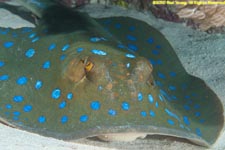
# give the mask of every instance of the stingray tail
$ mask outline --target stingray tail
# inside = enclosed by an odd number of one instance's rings
[[[29,10],[33,13],[40,18],[42,17],[44,12],[48,7],[56,5],[56,3],[52,0],[14,0]]]

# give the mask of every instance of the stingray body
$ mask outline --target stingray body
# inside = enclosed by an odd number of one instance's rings
[[[221,103],[216,95],[202,80],[187,74],[169,43],[162,34],[144,22],[125,17],[114,17],[99,19],[93,19],[84,14],[52,5],[51,7],[44,7],[45,13],[41,13],[44,21],[37,28],[23,28],[15,30],[0,27],[0,116],[2,121],[12,126],[46,136],[51,136],[59,139],[70,140],[111,133],[124,133],[131,132],[168,135],[185,138],[204,146],[210,146],[215,142],[221,131],[224,123],[223,110]]]

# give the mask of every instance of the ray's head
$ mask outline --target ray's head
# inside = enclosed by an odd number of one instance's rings
[[[101,95],[108,98],[114,100],[119,98],[133,99],[137,99],[139,93],[141,93],[153,86],[153,80],[152,75],[153,67],[147,59],[143,57],[137,56],[134,54],[116,50],[110,47],[104,46],[99,49],[89,49],[85,50],[78,54],[71,54],[67,59],[64,64],[64,68],[62,73],[62,77],[65,82],[70,82],[70,84],[73,84],[73,90],[79,93],[79,98],[87,97],[87,95],[93,96],[94,95],[100,95],[97,91],[101,92]],[[82,90],[87,91],[82,93]]]

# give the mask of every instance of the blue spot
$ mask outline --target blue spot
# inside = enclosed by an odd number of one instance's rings
[[[160,72],[157,73],[157,74],[159,78],[165,79],[166,78],[165,75]]]
[[[184,98],[188,100],[189,98],[190,100],[190,95],[185,95]]]
[[[66,106],[66,101],[62,101],[61,104],[60,102],[58,107],[61,109],[65,108]]]
[[[50,46],[48,48],[49,51],[52,51],[55,47],[56,49],[56,45],[57,44],[54,43],[50,44]]]
[[[194,106],[195,109],[199,109],[200,107],[200,105],[196,104]]]
[[[180,128],[184,129],[184,125],[180,124]]]
[[[10,32],[9,28],[8,28],[4,30],[0,29],[0,34],[4,35],[8,34],[9,30]]]
[[[150,38],[146,41],[150,44],[152,44],[154,42],[153,38]]]
[[[111,23],[111,20],[109,19],[105,20],[104,20],[103,24],[108,25]]]
[[[186,130],[191,131],[191,129],[189,127],[185,127]]]
[[[159,94],[158,96],[159,96],[160,101],[164,101],[163,97]]]
[[[30,105],[25,105],[23,109],[25,113],[26,112],[30,112],[32,110],[32,106]]]
[[[62,51],[66,51],[70,46],[71,45],[67,44],[62,47]]]
[[[165,112],[170,116],[173,117],[179,121],[180,121],[180,118],[174,113],[169,110],[170,109],[165,108]]]
[[[9,41],[7,42],[6,42],[2,45],[6,48],[9,48],[13,46],[15,44],[13,42]]]
[[[156,80],[155,82],[157,86],[162,87],[163,85],[160,81]]]
[[[149,59],[150,63],[154,66],[157,64],[155,60],[151,59]]]
[[[73,92],[72,94],[71,92],[67,94],[67,99],[70,100],[73,98]]]
[[[7,116],[9,116],[11,114],[8,112],[3,113]]]
[[[35,38],[31,41],[33,43],[39,40],[41,38],[37,37]]]
[[[149,58],[149,62],[154,66],[157,65],[157,61],[156,61],[151,58]]]
[[[9,79],[9,76],[7,75],[1,75],[0,77],[0,81],[5,81]]]
[[[77,49],[78,54],[79,53],[83,51],[85,49],[81,47],[80,47],[78,48]]]
[[[199,119],[201,120],[198,122],[203,123],[206,121],[204,119]]]
[[[13,116],[13,120],[17,120],[15,121],[19,120],[19,117],[18,116]]]
[[[126,68],[130,68],[130,63],[127,63],[126,66]]]
[[[174,100],[177,100],[177,97],[174,95],[173,95],[170,97]]]
[[[124,46],[126,45],[121,44],[118,44],[117,47],[123,49],[127,48]]]
[[[24,97],[20,95],[17,95],[13,97],[13,101],[16,102],[22,102],[24,99]]]
[[[93,52],[91,53],[98,55],[103,55],[101,56],[107,55],[107,53],[101,50],[94,49],[90,51]]]
[[[57,88],[53,90],[52,93],[52,98],[54,99],[58,99],[59,98],[61,94],[61,90]]]
[[[5,107],[7,109],[11,109],[12,107],[12,105],[10,104],[6,104]]]
[[[26,57],[29,58],[33,57],[35,53],[35,50],[31,48],[27,50],[25,54]]]
[[[84,122],[88,121],[88,116],[87,115],[83,115],[81,116],[80,117],[80,122]]]
[[[152,50],[152,53],[155,55],[159,55],[159,50]]]
[[[47,32],[48,34],[48,29],[43,29],[43,31],[42,32],[46,34]]]
[[[137,39],[137,38],[131,35],[127,35],[127,39],[131,41],[136,41]]]
[[[154,101],[154,99],[152,95],[150,94],[148,94],[148,99],[150,103],[153,103]]]
[[[14,115],[13,118],[13,120],[19,120],[19,115]],[[16,112],[14,113],[19,113],[20,115],[20,112]]]
[[[181,86],[183,90],[187,89],[188,85],[187,87],[187,84],[183,83]]]
[[[121,28],[121,24],[117,23],[116,25],[115,23],[115,28],[120,29]]]
[[[134,31],[135,29],[135,27],[134,26],[130,26],[129,29],[130,31]]]
[[[175,124],[174,121],[173,121],[169,119],[167,121],[170,125],[174,125]]]
[[[162,65],[162,60],[158,59],[160,60],[157,60],[157,64],[160,65]]]
[[[100,91],[104,89],[103,88],[100,84],[98,87],[99,92]]]
[[[160,93],[168,100],[169,100],[170,102],[171,98],[164,90],[160,89]]]
[[[195,116],[197,117],[200,117],[201,115],[201,113],[199,112],[195,112]]]
[[[176,87],[172,85],[169,85],[169,90],[173,91],[176,90]]]
[[[147,115],[148,114],[144,111],[141,111],[140,114],[142,117],[146,117]]]
[[[159,106],[158,102],[156,102],[155,105],[156,108],[160,107]]]
[[[160,49],[162,47],[160,45],[156,45],[156,48]]]
[[[112,109],[110,109],[109,108],[108,113],[110,116],[115,116],[117,114],[116,110]]]
[[[3,61],[0,61],[0,67],[3,67],[5,64]]]
[[[180,128],[184,129],[184,125],[182,124],[180,124]]]
[[[199,94],[194,93],[190,94],[194,97],[195,97]]]
[[[17,84],[19,85],[23,85],[27,83],[27,77],[23,76],[19,77],[17,80]]]
[[[151,117],[155,117],[155,112],[151,110],[150,109],[149,113]]]
[[[123,110],[128,111],[130,107],[129,103],[125,102],[124,103],[123,101],[121,106]]]
[[[137,51],[138,49],[138,47],[136,45],[132,44],[128,44],[128,48],[133,51]]]
[[[16,111],[14,112],[13,113],[14,116],[19,116],[21,113],[17,111]]]
[[[34,38],[36,35],[36,33],[31,33],[29,36],[29,38]]]
[[[198,136],[202,136],[201,130],[198,128],[196,128],[196,133]]]
[[[124,55],[128,58],[136,58],[136,56],[132,54],[126,54]]]
[[[91,37],[90,40],[92,42],[99,42],[101,39],[97,37]]]
[[[63,61],[66,57],[65,53],[64,55],[63,53],[60,57],[60,60]]]
[[[35,84],[35,88],[38,90],[42,87],[43,83],[42,81],[38,80],[37,80]]]
[[[92,42],[98,42],[102,40],[106,41],[105,40],[107,39],[100,37],[102,38],[96,37],[91,37],[90,40]]]
[[[22,33],[31,32],[32,30],[32,28],[28,27],[23,27],[22,29]]]
[[[188,111],[190,110],[190,107],[188,105],[184,105],[184,109]]]
[[[68,117],[66,116],[62,116],[61,119],[61,123],[63,124],[67,122],[68,121]]]
[[[187,116],[183,116],[183,120],[186,125],[190,125],[190,124],[189,120]]]
[[[91,109],[94,110],[99,110],[101,106],[100,102],[98,101],[92,101],[90,105]]]
[[[16,38],[17,37],[19,36],[15,33],[12,33],[12,37]]]
[[[143,99],[143,95],[140,91],[138,94],[138,101],[142,101]]]
[[[176,73],[175,72],[171,72],[169,73],[171,77],[175,77],[176,75]]]
[[[38,121],[40,123],[42,123],[46,122],[46,117],[44,116],[39,116]]]
[[[49,69],[51,65],[50,61],[47,61],[43,63],[42,68],[45,69]]]

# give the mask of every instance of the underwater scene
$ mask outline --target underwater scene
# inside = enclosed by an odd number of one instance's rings
[[[225,4],[221,1],[191,1],[127,0],[19,0],[12,1],[7,0],[0,0],[0,118],[2,138],[8,137],[16,138],[0,143],[1,148],[9,147],[7,142],[11,143],[11,148],[15,149],[21,134],[19,132],[26,131],[28,140],[21,141],[19,144],[28,142],[30,146],[45,145],[48,147],[52,145],[63,145],[68,148],[87,149],[108,149],[175,149],[216,149],[221,150],[225,148],[224,140],[225,136],[224,130],[225,82],[225,74],[224,70],[225,56],[224,28],[225,22]],[[39,134],[41,138],[49,139],[44,144],[40,140],[32,141],[33,135],[29,133]],[[51,144],[50,139],[59,139],[55,144]],[[15,130],[15,136],[11,135],[10,130]]]

